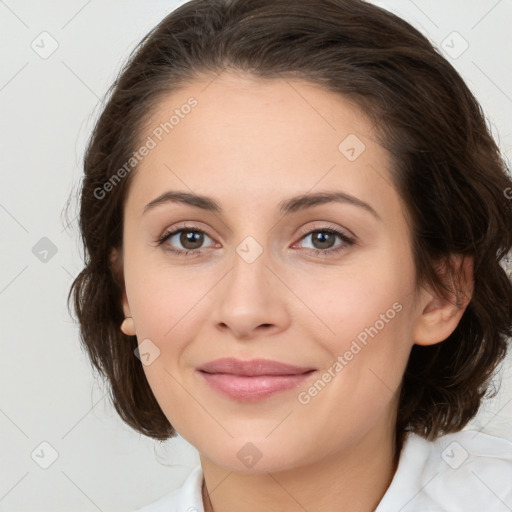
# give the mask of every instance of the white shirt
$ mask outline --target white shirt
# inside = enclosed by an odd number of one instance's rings
[[[391,483],[375,512],[512,512],[512,441],[469,430],[465,430],[460,432],[443,436],[432,442],[414,434],[409,434],[404,442],[397,470]],[[202,466],[194,468],[181,487],[168,494],[157,501],[138,510],[138,512],[204,512],[201,491],[203,479]]]

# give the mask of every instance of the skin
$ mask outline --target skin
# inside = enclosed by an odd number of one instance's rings
[[[112,261],[122,269],[125,286],[123,311],[130,319],[122,328],[141,342],[148,337],[161,354],[143,370],[163,412],[181,436],[198,449],[209,495],[205,502],[205,511],[229,512],[244,504],[244,511],[373,511],[383,496],[397,467],[394,440],[398,391],[412,345],[441,343],[454,330],[464,311],[417,286],[409,232],[402,201],[392,185],[390,156],[377,142],[370,121],[344,98],[301,80],[266,80],[229,71],[213,79],[206,76],[167,96],[144,127],[142,141],[192,95],[199,103],[143,160],[135,171],[125,205],[123,251],[112,253]],[[260,357],[318,369],[308,384],[252,404],[228,399],[209,388],[197,374],[196,366],[227,355],[246,360]],[[309,388],[351,345],[352,341],[398,302],[402,308],[307,405],[298,402],[298,393]],[[278,209],[279,202],[301,193],[341,190],[369,204],[380,218],[353,204],[332,202],[282,216]],[[187,205],[167,202],[143,214],[144,206],[167,190],[192,192],[213,197],[224,210],[220,214]],[[159,247],[155,241],[166,232],[185,227],[193,225],[206,233],[202,244],[185,243],[177,234]],[[350,134],[355,134],[367,148],[352,162],[337,147]],[[357,240],[352,246],[337,237],[322,246],[309,231],[336,228]],[[250,264],[235,249],[250,235],[264,251]],[[250,441],[262,457],[250,468],[236,454]],[[180,256],[164,251],[164,247],[184,250],[200,246],[204,253]],[[326,249],[342,247],[340,252],[326,256]]]

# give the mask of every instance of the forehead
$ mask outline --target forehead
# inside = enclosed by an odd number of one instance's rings
[[[178,189],[216,197],[228,207],[247,206],[248,198],[262,207],[272,204],[276,206],[283,198],[307,192],[334,188],[371,199],[383,208],[387,200],[397,201],[396,194],[390,185],[390,158],[388,152],[378,144],[370,121],[356,105],[343,97],[306,81],[286,79],[265,79],[248,75],[225,72],[221,75],[201,78],[165,97],[157,106],[141,131],[141,142],[151,140],[152,147],[137,166],[127,201],[141,213],[146,203],[167,189]]]

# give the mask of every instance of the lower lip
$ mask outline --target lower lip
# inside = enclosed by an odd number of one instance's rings
[[[303,384],[306,379],[310,378],[314,371],[302,374],[287,375],[247,376],[241,376],[229,374],[212,374],[199,371],[202,376],[211,388],[225,396],[237,400],[247,402],[254,402],[262,400],[281,392],[295,388]]]

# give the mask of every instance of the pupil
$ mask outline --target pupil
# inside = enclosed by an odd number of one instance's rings
[[[320,242],[320,248],[329,248],[330,246],[330,241],[332,244],[332,239],[333,235],[329,233],[319,232],[318,231],[315,237],[314,235],[314,241],[319,242]]]
[[[194,249],[198,248],[202,245],[203,241],[203,234],[197,232],[189,231],[187,232],[182,232],[180,241],[185,248],[190,249]],[[191,244],[192,246],[188,245]]]

